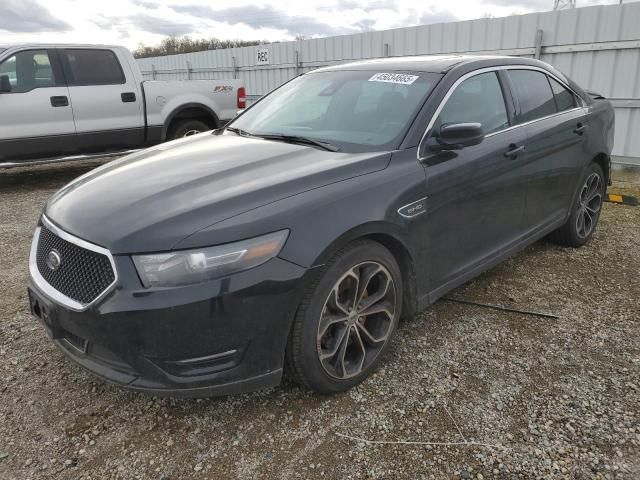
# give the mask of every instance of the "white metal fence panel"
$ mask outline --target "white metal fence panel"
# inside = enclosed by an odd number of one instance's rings
[[[567,74],[585,88],[602,94],[611,100],[616,109],[616,130],[614,156],[640,158],[640,39],[640,1],[618,5],[597,6],[506,17],[428,25],[349,35],[270,44],[265,46],[227,49],[142,59],[137,60],[146,79],[170,80],[239,78],[244,81],[250,99],[258,98],[295,76],[318,67],[362,59],[408,55],[464,53],[496,54],[538,57]],[[257,48],[269,50],[268,65],[257,65]]]

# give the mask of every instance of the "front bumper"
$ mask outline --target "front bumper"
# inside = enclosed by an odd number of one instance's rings
[[[158,395],[181,396],[210,396],[245,392],[278,384],[281,379],[286,341],[293,316],[299,302],[306,269],[276,257],[256,268],[217,280],[187,287],[158,289],[144,289],[141,285],[131,258],[124,256],[114,257],[119,275],[118,285],[104,298],[87,310],[74,311],[56,302],[31,279],[29,286],[31,311],[45,326],[48,334],[59,348],[72,360],[107,381],[128,388]]]

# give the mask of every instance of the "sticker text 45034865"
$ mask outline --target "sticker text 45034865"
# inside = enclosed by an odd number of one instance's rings
[[[413,83],[420,76],[415,75],[396,73],[377,73],[370,77],[368,81],[376,82],[380,82],[401,84],[408,85]]]

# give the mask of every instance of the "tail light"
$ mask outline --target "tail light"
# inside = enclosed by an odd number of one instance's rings
[[[242,109],[246,108],[246,97],[245,88],[241,87],[237,89],[237,107],[238,109]]]

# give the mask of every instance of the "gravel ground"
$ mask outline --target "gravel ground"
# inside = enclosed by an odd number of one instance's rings
[[[0,479],[58,478],[67,479],[287,478],[371,479],[486,478],[638,478],[640,474],[640,208],[606,204],[597,234],[589,245],[579,250],[561,248],[542,241],[452,293],[460,298],[557,314],[557,320],[441,301],[400,327],[384,367],[356,389],[331,397],[316,396],[288,383],[278,388],[246,395],[202,400],[157,399],[108,386],[66,360],[48,340],[42,328],[29,317],[25,288],[30,237],[44,200],[56,189],[98,163],[92,162],[0,171],[0,292]],[[640,196],[640,174],[616,171],[613,191]],[[466,443],[462,445],[374,444],[340,435],[373,441]]]

